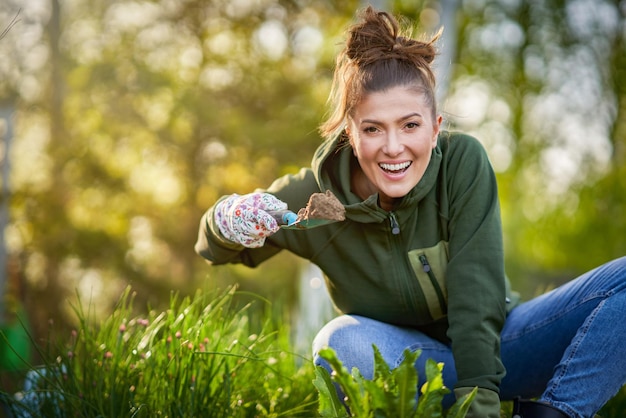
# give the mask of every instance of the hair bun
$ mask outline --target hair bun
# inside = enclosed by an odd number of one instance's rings
[[[442,30],[429,40],[425,41],[413,39],[409,30],[406,35],[400,32],[400,23],[388,13],[374,10],[371,6],[363,10],[358,15],[359,20],[348,29],[345,47],[337,57],[329,101],[331,108],[330,116],[320,127],[320,131],[325,138],[341,138],[349,117],[362,98],[370,92],[384,91],[397,86],[411,88],[424,96],[425,103],[429,106],[435,121],[437,110],[435,92],[436,79],[431,64],[436,56],[435,42],[441,34]]]
[[[402,36],[398,23],[391,15],[383,11],[376,11],[370,6],[360,13],[361,22],[350,28],[345,52],[348,58],[352,60],[359,66],[366,65],[379,60],[393,59],[406,60],[420,66],[431,64],[437,54],[433,44],[438,35],[429,42],[424,42]]]

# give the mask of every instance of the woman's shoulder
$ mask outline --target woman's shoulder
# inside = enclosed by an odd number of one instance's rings
[[[294,205],[299,205],[303,208],[311,194],[316,193],[320,191],[319,186],[316,180],[313,172],[311,168],[301,168],[298,172],[285,175],[275,180],[265,191],[273,194],[280,199],[288,203],[291,208]]]
[[[440,135],[439,140],[439,144],[442,154],[442,164],[447,174],[455,177],[462,174],[470,176],[479,172],[492,171],[490,160],[488,155],[482,143],[475,136],[460,132],[453,132],[443,131]]]
[[[484,153],[485,151],[481,142],[475,137],[466,133],[455,131],[441,131],[439,135],[439,143],[442,149],[442,152],[448,153],[469,152]]]
[[[489,158],[483,145],[475,136],[460,132],[442,131],[439,136],[438,144],[441,149],[443,160],[449,164],[458,164],[472,162],[488,162]]]

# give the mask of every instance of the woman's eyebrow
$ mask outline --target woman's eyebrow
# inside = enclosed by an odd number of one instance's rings
[[[421,118],[422,116],[419,112],[414,112],[407,115],[401,117],[396,120],[396,122],[400,122],[404,121],[413,117],[417,117]],[[382,123],[380,121],[372,119],[363,119],[359,122],[361,123],[365,123],[378,124]]]
[[[411,113],[398,119],[397,121],[400,122],[409,119],[413,117],[417,117],[421,118],[422,116],[421,114],[417,112],[412,112],[414,113]]]

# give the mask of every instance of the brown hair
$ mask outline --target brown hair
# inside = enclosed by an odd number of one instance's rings
[[[405,86],[416,89],[423,93],[432,110],[433,118],[436,118],[435,77],[430,65],[437,54],[434,44],[441,34],[442,29],[430,40],[425,42],[413,39],[408,35],[402,34],[397,20],[387,12],[377,11],[370,6],[360,13],[360,22],[349,28],[345,47],[338,56],[329,101],[331,107],[329,117],[320,127],[321,134],[327,139],[332,139],[344,130],[347,118],[365,95],[372,92],[382,91],[397,86]]]

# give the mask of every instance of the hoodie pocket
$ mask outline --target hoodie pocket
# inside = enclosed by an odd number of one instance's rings
[[[428,306],[428,310],[433,320],[437,320],[447,316],[447,303],[446,272],[448,261],[448,245],[446,241],[441,241],[436,245],[430,248],[413,250],[408,253],[409,259],[418,282]]]

